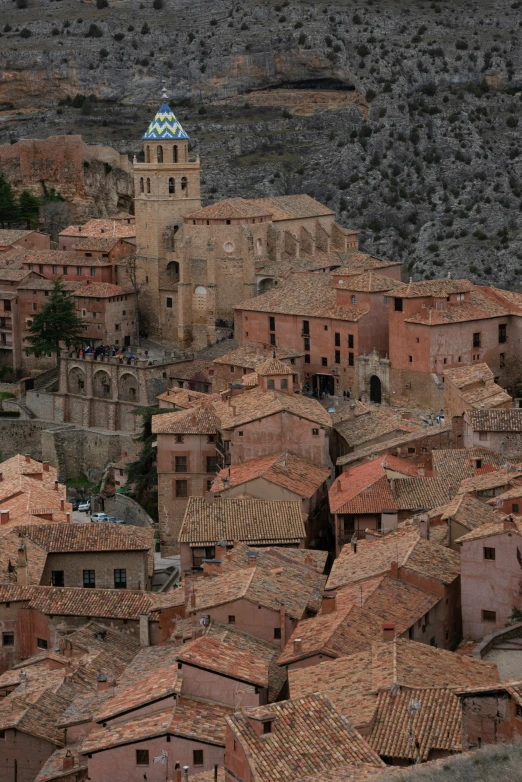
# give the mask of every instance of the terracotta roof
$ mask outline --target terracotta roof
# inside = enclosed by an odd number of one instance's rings
[[[382,622],[391,622],[395,624],[397,634],[402,634],[439,602],[440,597],[400,580],[382,576],[365,581],[362,590],[360,585],[346,588],[336,594],[337,609],[329,614],[320,614],[310,619],[301,620],[278,659],[281,666],[316,654],[323,654],[334,658],[351,654],[362,650],[382,636]],[[295,651],[294,642],[297,638],[301,640],[300,651]]]
[[[18,551],[21,545],[25,545],[28,563],[27,568],[28,585],[39,585],[41,581],[47,558],[47,551],[39,545],[30,540],[23,541],[20,537],[17,530],[10,529],[4,530],[0,529],[0,581],[4,583],[16,582],[17,577],[16,572],[11,569],[16,566]]]
[[[261,207],[272,212],[272,218],[274,222],[283,220],[300,219],[314,217],[334,215],[332,210],[318,201],[305,194],[294,194],[296,195],[278,196],[273,196],[265,198],[249,199],[246,201],[256,207]]]
[[[106,727],[93,730],[87,737],[82,746],[82,754],[98,752],[113,747],[132,743],[154,737],[168,734],[191,740],[198,741],[223,747],[225,743],[225,717],[231,713],[232,709],[216,703],[180,695],[173,708],[138,717],[124,722],[114,723]]]
[[[24,264],[35,264],[65,266],[82,266],[86,267],[97,266],[110,266],[109,259],[92,257],[87,259],[78,255],[74,251],[52,250],[33,250],[23,249],[23,253],[19,256]]]
[[[229,219],[250,218],[262,216],[272,216],[272,210],[265,205],[255,201],[238,197],[225,199],[216,203],[208,205],[196,211],[184,215],[184,219]]]
[[[216,477],[211,490],[216,493],[244,484],[256,479],[261,478],[271,483],[287,489],[295,494],[305,498],[310,498],[331,475],[331,469],[318,465],[290,452],[286,451],[252,460],[221,470]]]
[[[198,405],[202,402],[207,401],[212,397],[204,393],[184,388],[172,388],[155,397],[159,400],[171,402],[180,408],[194,407]]]
[[[456,521],[463,526],[470,530],[484,525],[500,519],[504,514],[501,514],[482,501],[469,494],[457,494],[454,499],[443,508],[439,509],[442,511],[441,518],[444,521],[451,519]],[[516,490],[518,496],[522,496],[522,486]]]
[[[494,375],[486,363],[482,363],[474,365],[444,370],[443,375],[460,390],[462,399],[472,407],[480,409],[497,407],[511,402],[512,398],[506,391],[494,382]]]
[[[433,476],[445,478],[455,486],[459,486],[462,480],[487,471],[493,471],[506,463],[506,458],[500,454],[484,448],[475,447],[466,449],[433,449],[432,455]],[[481,463],[481,467],[477,469],[476,464],[477,458]]]
[[[342,473],[334,482],[329,490],[329,503],[331,512],[337,514],[351,514],[355,513],[366,514],[380,513],[385,509],[395,510],[395,502],[383,467],[384,457],[362,464]]]
[[[314,779],[327,778],[329,770],[348,763],[360,763],[379,768],[384,766],[381,760],[349,722],[338,713],[329,698],[322,695],[312,695],[305,698],[272,704],[244,712],[237,712],[227,718],[227,724],[246,755],[252,778],[259,782],[274,782],[300,779],[312,774]],[[272,718],[271,734],[257,735],[251,724],[251,719],[264,720]]]
[[[405,639],[396,639],[388,642],[375,642],[367,649],[359,653],[320,663],[314,666],[289,671],[290,692],[291,698],[303,698],[318,692],[328,695],[338,710],[349,717],[356,727],[372,727],[379,691],[396,685],[413,689],[460,688],[468,685],[476,686],[500,681],[496,664],[486,662]]]
[[[14,243],[35,232],[33,229],[0,229],[0,246],[8,246]]]
[[[339,251],[333,250],[329,252],[321,251],[316,248],[313,254],[307,253],[300,250],[299,257],[292,256],[282,251],[279,259],[272,259],[262,258],[256,261],[256,273],[265,276],[270,276],[284,279],[290,272],[321,271],[331,270],[343,264],[345,255]]]
[[[180,361],[170,367],[168,371],[169,378],[177,380],[196,380],[210,382],[209,370],[213,370],[213,362],[196,359],[189,361]]]
[[[250,422],[281,413],[284,411],[305,419],[324,427],[331,427],[331,417],[317,400],[296,394],[292,395],[282,392],[272,390],[264,392],[260,387],[231,398],[230,404],[223,402],[214,403],[214,408],[220,423],[220,429],[232,429]]]
[[[298,372],[289,365],[284,363],[274,356],[273,356],[257,366],[256,371],[258,375],[265,376],[294,375]]]
[[[522,477],[522,471],[515,469],[500,469],[466,478],[461,483],[457,493],[463,493],[475,491],[485,491],[489,489],[494,489],[502,486],[512,488]]]
[[[229,540],[243,540],[251,544],[268,543],[300,543],[306,536],[300,501],[274,501],[255,499],[224,498],[209,502],[203,497],[191,497],[188,502],[179,536],[179,543],[188,543],[192,546],[213,545],[218,541]]]
[[[108,298],[132,293],[132,291],[121,286],[105,282],[98,282],[84,281],[74,292],[74,297],[85,297]]]
[[[417,511],[430,509],[442,505],[454,496],[455,490],[445,478],[425,477],[396,479],[391,484],[391,490],[394,500],[394,505],[400,510]]]
[[[502,493],[497,495],[493,498],[487,501],[487,505],[491,506],[495,506],[499,503],[502,503],[504,501],[518,498],[522,497],[522,485],[516,485],[511,488],[507,490]],[[478,503],[483,506],[485,504],[478,500],[474,501]],[[457,495],[459,496],[470,497],[470,495]]]
[[[20,269],[0,267],[0,280],[9,281],[18,281],[22,280],[26,278],[30,275],[34,274],[34,272],[27,269]]]
[[[273,356],[273,352],[277,353],[275,357],[281,361],[288,359],[304,356],[303,352],[295,350],[276,347],[272,349],[264,349],[259,347],[246,344],[233,351],[214,359],[213,363],[237,366],[247,369],[255,370],[258,366]]]
[[[140,615],[148,613],[152,608],[155,598],[152,594],[144,591],[89,589],[66,587],[58,589],[46,586],[31,587],[29,607],[46,614],[62,616],[85,616],[102,618],[125,619],[138,620]],[[0,587],[0,602],[14,599],[5,596],[5,587]]]
[[[122,240],[120,236],[91,236],[80,239],[75,248],[76,251],[93,251],[110,252],[115,245]]]
[[[205,635],[182,646],[178,654],[178,660],[185,664],[194,666],[203,670],[212,671],[249,684],[266,688],[271,701],[277,699],[286,681],[286,671],[277,664],[278,649],[270,644],[238,630],[231,626],[212,621]]]
[[[53,780],[83,771],[87,771],[88,766],[87,759],[80,755],[81,744],[71,744],[55,751],[44,763],[34,781],[35,782],[51,782]],[[73,770],[64,771],[64,758],[73,756]]]
[[[332,273],[335,275],[353,275],[357,272],[383,268],[391,266],[402,266],[402,261],[383,259],[367,253],[358,251],[344,254],[344,258],[347,263],[341,268],[337,269]]]
[[[394,295],[400,295],[400,290],[407,287],[404,283],[370,270],[358,276],[351,276],[345,280],[340,280],[337,284],[338,289],[357,292],[385,292],[390,291]],[[340,274],[340,269],[334,273]]]
[[[472,410],[466,412],[466,418],[469,422],[471,427],[474,431],[501,432],[522,432],[522,409],[516,408],[510,408],[508,409]]]
[[[262,312],[280,314],[327,318],[352,322],[358,322],[369,310],[346,305],[341,306],[337,304],[334,282],[330,275],[310,273],[296,273],[287,278],[284,283],[262,295],[247,300],[234,306],[235,310]]]
[[[404,319],[408,323],[417,323],[429,326],[433,326],[477,320],[488,318],[505,317],[510,314],[508,309],[499,303],[492,300],[477,290],[473,290],[469,295],[469,300],[447,304],[447,308],[442,310],[431,307],[426,308],[411,317]]]
[[[374,458],[392,450],[426,438],[437,437],[442,434],[448,434],[448,440],[452,429],[450,424],[442,424],[441,425],[427,426],[421,428],[421,429],[394,436],[381,442],[375,441],[371,442],[363,448],[354,451],[338,458],[336,464],[339,466]]]
[[[95,717],[96,722],[101,723],[126,714],[144,706],[154,703],[180,692],[181,683],[178,679],[177,662],[170,667],[162,667],[137,681],[117,686],[113,691],[113,696],[106,701]]]
[[[506,534],[517,534],[522,536],[522,518],[513,516],[512,518],[512,524],[508,526],[501,520],[485,524],[472,530],[456,540],[455,543],[464,543],[480,539]]]
[[[114,524],[54,524],[20,526],[16,528],[19,534],[30,540],[50,553],[76,552],[127,551],[147,551],[152,547],[153,541],[152,531],[144,528]]]
[[[462,751],[462,730],[461,705],[457,696],[446,688],[422,689],[401,688],[398,692],[387,690],[378,693],[374,725],[368,742],[380,756],[397,759],[426,762],[432,750],[449,753]],[[419,704],[419,708],[411,715],[411,703]],[[413,734],[415,741],[411,742]]]
[[[451,278],[445,278],[441,279],[427,280],[415,282],[410,281],[405,291],[401,293],[401,298],[434,297],[446,297],[452,294],[474,291],[476,287],[469,280],[465,279],[456,280]]]
[[[186,410],[176,411],[153,416],[151,423],[153,433],[158,434],[216,434],[219,426],[219,420],[217,416],[213,405],[209,403],[206,403],[191,407]]]
[[[404,527],[371,541],[360,540],[355,554],[350,546],[344,546],[339,557],[334,562],[327,585],[327,589],[335,589],[376,575],[388,573],[392,562],[398,562],[399,566],[446,584],[452,583],[460,572],[460,558],[457,552],[422,538],[417,527]]]
[[[103,236],[110,237],[115,236],[121,238],[136,237],[136,227],[117,220],[92,218],[85,224],[80,226],[76,225],[72,225],[63,230],[59,233],[59,237],[67,236],[80,237],[92,237]]]
[[[400,434],[420,430],[419,425],[413,420],[402,419],[402,415],[388,408],[360,408],[363,406],[355,408],[353,417],[349,408],[344,408],[332,416],[335,429],[345,441],[348,446],[358,450],[366,443],[378,438],[382,439],[386,435]]]
[[[493,381],[494,377],[493,373],[485,361],[477,364],[455,367],[443,370],[443,375],[447,378],[459,389],[463,389],[470,385],[474,385],[478,383],[482,385],[489,381]]]

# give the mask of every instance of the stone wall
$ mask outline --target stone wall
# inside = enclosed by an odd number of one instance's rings
[[[116,516],[118,518],[122,519],[135,526],[150,528],[154,528],[154,521],[139,503],[124,495],[120,494],[116,494],[111,497],[104,498],[104,509],[107,514]]]
[[[50,428],[42,433],[42,442],[41,451],[43,460],[48,461],[52,466],[57,468],[60,481],[85,475],[92,481],[96,483],[100,479],[107,464],[119,461],[124,450],[131,455],[136,453],[136,445],[131,436],[123,433],[102,432],[81,428],[66,427],[62,428]]]
[[[434,374],[412,370],[394,369],[392,361],[392,367],[390,371],[390,405],[395,406],[421,408],[433,411],[444,410],[444,392],[443,385]]]
[[[48,392],[44,390],[31,390],[26,392],[26,398],[25,405],[37,418],[46,419],[52,422],[54,414],[54,394]]]
[[[49,422],[43,421],[12,419],[0,419],[0,451],[3,458],[7,459],[19,453],[28,454],[34,459],[42,462],[42,431],[49,426]]]

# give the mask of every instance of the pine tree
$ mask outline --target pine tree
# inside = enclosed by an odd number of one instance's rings
[[[27,341],[31,345],[25,348],[28,354],[39,356],[48,353],[55,354],[57,359],[58,367],[61,347],[63,344],[68,348],[72,346],[79,346],[83,343],[86,325],[82,318],[76,315],[74,300],[65,288],[61,280],[56,280],[50,296],[40,312],[34,314]]]
[[[12,223],[17,222],[19,218],[18,207],[15,196],[9,183],[0,174],[0,223],[4,228],[6,224],[9,228]]]
[[[39,199],[34,196],[25,189],[21,194],[18,201],[19,217],[20,221],[25,222],[28,229],[37,222],[39,216],[40,204]]]

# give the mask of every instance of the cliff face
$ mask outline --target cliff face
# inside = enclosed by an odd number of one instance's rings
[[[342,224],[362,228],[362,245],[369,251],[402,259],[414,276],[465,274],[478,282],[493,279],[500,284],[517,287],[522,273],[522,101],[522,3],[518,0],[474,0],[473,4],[403,0],[338,0],[327,5],[306,0],[238,4],[228,0],[163,0],[163,9],[153,11],[152,0],[109,0],[109,7],[99,12],[93,3],[62,0],[51,5],[29,0],[29,9],[16,9],[10,0],[0,0],[0,15],[11,29],[3,33],[0,49],[0,141],[74,131],[89,141],[108,143],[122,152],[139,151],[139,139],[159,101],[162,82],[201,156],[204,169],[203,194],[207,200],[230,195],[264,195],[303,191],[330,204]],[[55,107],[59,98],[79,93],[98,97],[90,112]],[[94,190],[104,179],[95,174]],[[24,27],[32,34],[21,38]]]
[[[43,191],[43,182],[48,190],[53,186],[71,205],[76,218],[85,219],[90,216],[107,216],[121,210],[128,210],[132,204],[133,186],[130,163],[126,155],[121,155],[110,147],[88,145],[83,142],[81,136],[52,136],[44,140],[25,139],[11,145],[0,146],[0,171],[18,193],[25,189],[39,197]]]

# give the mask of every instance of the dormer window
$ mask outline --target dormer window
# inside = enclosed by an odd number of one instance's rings
[[[272,720],[263,722],[263,735],[267,735],[272,733]]]

